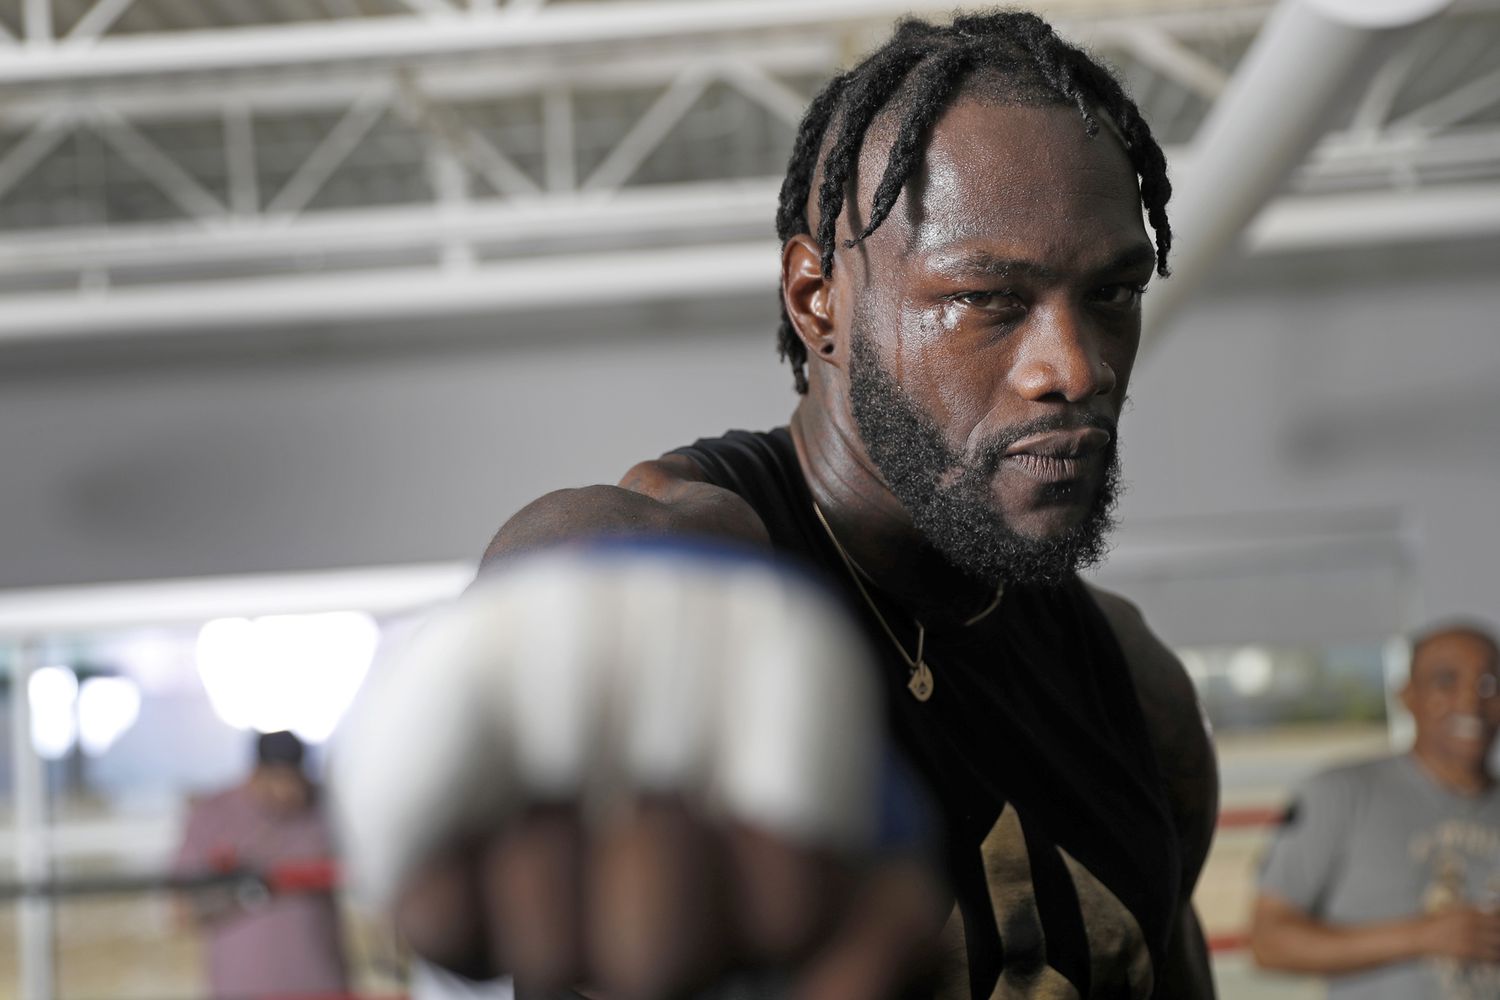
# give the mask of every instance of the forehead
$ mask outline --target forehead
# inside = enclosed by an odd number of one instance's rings
[[[937,250],[981,243],[1034,258],[1058,257],[1062,263],[1094,251],[1108,257],[1125,246],[1146,239],[1136,175],[1118,136],[1105,125],[1091,138],[1076,107],[1056,105],[1022,105],[965,97],[947,109],[934,126],[922,160],[882,230],[889,226],[902,252]],[[862,153],[859,174],[859,205],[866,210],[884,171],[895,127],[888,123]]]
[[[1470,670],[1495,672],[1500,671],[1500,656],[1494,643],[1470,632],[1458,631],[1442,633],[1430,637],[1419,646],[1413,657],[1412,672],[1414,677],[1421,677],[1419,672],[1438,667],[1453,667]]]

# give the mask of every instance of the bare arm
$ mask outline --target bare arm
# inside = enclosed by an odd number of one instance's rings
[[[1110,623],[1127,661],[1162,777],[1183,853],[1181,879],[1182,902],[1166,959],[1166,968],[1158,970],[1158,996],[1171,997],[1212,998],[1214,991],[1206,943],[1190,898],[1209,852],[1217,820],[1219,797],[1218,769],[1208,727],[1190,679],[1176,656],[1153,634],[1134,605],[1115,594],[1093,588],[1092,593]]]
[[[527,505],[504,524],[485,551],[481,566],[486,568],[508,556],[577,539],[607,536],[705,536],[769,546],[769,537],[755,512],[736,494],[702,481],[702,473],[691,460],[680,456],[667,456],[633,466],[618,486],[598,485],[552,492]]]
[[[1251,946],[1255,961],[1263,967],[1287,971],[1331,975],[1346,974],[1426,957],[1443,956],[1471,962],[1500,962],[1500,915],[1462,906],[1400,920],[1343,926],[1331,924],[1313,917],[1290,902],[1268,893],[1257,897],[1252,921]]]

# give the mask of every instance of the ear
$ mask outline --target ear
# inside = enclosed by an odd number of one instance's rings
[[[837,365],[843,362],[843,339],[839,334],[836,319],[832,279],[824,276],[821,264],[821,252],[816,242],[806,233],[790,238],[783,246],[781,282],[783,299],[788,316],[796,332],[805,345],[810,359],[816,359]]]

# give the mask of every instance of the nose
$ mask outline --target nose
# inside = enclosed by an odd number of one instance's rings
[[[1116,387],[1118,376],[1103,355],[1101,348],[1104,335],[1078,308],[1067,305],[1049,305],[1031,309],[1012,375],[1016,389],[1024,398],[1035,401],[1061,401],[1081,403],[1097,395],[1107,395]]]

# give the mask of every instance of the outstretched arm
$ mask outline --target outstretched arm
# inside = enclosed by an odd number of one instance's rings
[[[707,536],[767,546],[770,538],[756,514],[739,495],[702,481],[702,473],[689,458],[671,455],[633,466],[617,486],[600,485],[560,490],[544,495],[515,514],[500,528],[483,555],[482,568],[487,568],[511,555],[579,539],[612,536]]]
[[[862,637],[834,598],[772,558],[720,558],[695,546],[650,544],[595,548],[567,543],[604,536],[709,537],[752,546],[770,544],[764,525],[740,497],[703,482],[694,462],[673,456],[634,467],[618,485],[559,491],[528,505],[502,528],[486,554],[486,578],[414,634],[391,661],[344,734],[339,775],[351,865],[374,896],[394,903],[398,927],[419,955],[467,975],[513,974],[521,990],[595,983],[610,998],[678,995],[747,970],[773,969],[811,1000],[872,1000],[893,995],[924,970],[950,901],[924,854],[870,848],[883,716]],[[403,730],[429,734],[415,745],[390,738]],[[557,550],[531,559],[509,558],[539,548]]]
[[[1262,967],[1286,971],[1330,975],[1352,973],[1426,957],[1447,957],[1466,962],[1500,962],[1500,914],[1482,911],[1468,906],[1457,906],[1429,914],[1398,920],[1355,925],[1335,925],[1316,918],[1289,901],[1264,892],[1256,899],[1250,943],[1255,960]]]

